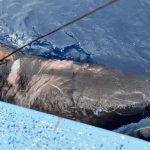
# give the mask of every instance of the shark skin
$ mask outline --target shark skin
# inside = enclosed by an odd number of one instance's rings
[[[16,52],[11,58],[13,58],[5,65],[0,65],[0,99],[3,101],[14,104],[48,113],[78,121],[100,127],[107,129],[112,129],[132,122],[137,121],[146,116],[150,113],[150,78],[127,73],[119,70],[115,70],[102,66],[78,63],[73,61],[61,60],[49,60],[34,56],[27,56]],[[0,52],[6,53],[5,49],[1,45]],[[9,49],[9,52],[13,51],[15,49]]]

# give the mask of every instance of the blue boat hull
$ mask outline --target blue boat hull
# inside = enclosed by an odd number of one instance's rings
[[[37,149],[62,150],[118,150],[116,149],[124,150],[122,149],[129,150],[134,150],[132,149],[141,150],[150,150],[150,143],[137,139],[109,131],[80,123],[55,116],[43,113],[20,107],[5,103],[1,102],[0,103],[0,144],[0,149],[10,150],[14,149],[17,150],[24,149],[28,150],[32,149],[33,150]]]

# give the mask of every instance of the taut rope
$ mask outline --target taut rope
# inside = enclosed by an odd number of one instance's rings
[[[19,48],[9,54],[1,59],[0,58],[0,62],[2,62],[7,58],[17,52],[20,51],[27,46],[28,46],[39,40],[52,34],[55,33],[60,30],[78,21],[79,21],[84,18],[93,14],[98,11],[103,9],[113,4],[114,3],[115,3],[120,0],[112,0],[108,2],[103,5],[99,6],[91,11],[80,16],[73,20],[68,22],[61,26],[53,30],[46,34],[44,34],[31,41]],[[0,65],[2,64],[4,63],[0,63]]]

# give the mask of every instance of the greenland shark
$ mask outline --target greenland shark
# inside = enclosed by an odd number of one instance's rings
[[[87,64],[83,64],[67,60],[49,60],[34,56],[28,56],[21,53],[16,53],[7,59],[7,64],[0,65],[0,99],[6,102],[16,104],[25,107],[38,110],[44,112],[79,121],[81,122],[108,129],[113,129],[120,126],[120,125],[129,123],[133,121],[137,121],[146,116],[150,113],[150,78],[148,77],[138,76],[118,70],[114,70],[103,66]],[[0,57],[4,57],[9,52],[15,50],[4,46],[0,46]]]

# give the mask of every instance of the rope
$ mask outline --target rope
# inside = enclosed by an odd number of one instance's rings
[[[0,62],[4,61],[5,59],[17,52],[22,50],[24,48],[43,38],[48,36],[54,33],[55,33],[60,30],[80,20],[95,13],[96,12],[105,8],[113,4],[114,3],[115,3],[120,0],[112,0],[107,3],[103,5],[98,7],[87,13],[86,13],[79,17],[61,26],[46,34],[44,34],[31,41],[19,48],[9,54],[0,60]]]

